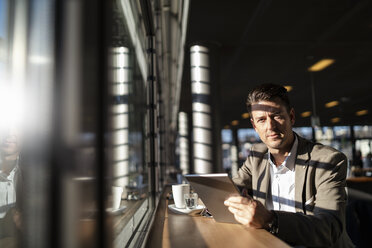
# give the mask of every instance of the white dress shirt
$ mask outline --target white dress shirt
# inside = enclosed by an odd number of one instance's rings
[[[291,212],[295,212],[295,162],[297,151],[298,141],[295,135],[295,140],[290,152],[282,164],[277,167],[272,161],[270,153],[269,154],[270,171],[271,195],[271,200],[273,201],[268,200],[268,208],[273,210],[277,210]]]
[[[16,191],[14,181],[15,176],[16,172],[18,169],[18,165],[16,165],[13,169],[8,175],[0,170],[0,218],[3,218],[8,210],[14,206],[16,201]]]

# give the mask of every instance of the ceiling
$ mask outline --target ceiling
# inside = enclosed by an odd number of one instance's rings
[[[215,100],[212,105],[218,112],[221,127],[228,125],[234,120],[239,120],[239,128],[251,127],[248,119],[244,119],[240,116],[246,111],[245,102],[249,90],[261,83],[277,83],[293,86],[293,90],[289,92],[290,100],[296,111],[296,126],[311,126],[310,117],[303,118],[300,114],[305,111],[312,111],[311,77],[313,77],[315,93],[316,113],[320,118],[321,126],[344,125],[372,125],[372,0],[306,0],[302,1],[294,0],[280,1],[260,0],[231,0],[227,1],[207,0],[191,0],[189,20],[186,42],[186,55],[193,44],[203,44],[210,47],[212,60],[211,69],[212,78],[211,82],[215,90]],[[191,112],[190,56],[185,55],[180,111]],[[335,63],[321,71],[310,73],[307,68],[324,57],[335,59]],[[332,108],[325,108],[324,104],[337,99],[341,104]],[[370,110],[367,115],[356,116],[355,112],[364,109]],[[340,118],[339,122],[333,124],[330,120],[336,117]]]

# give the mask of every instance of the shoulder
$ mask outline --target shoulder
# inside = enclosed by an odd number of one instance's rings
[[[302,136],[297,135],[299,142],[299,150],[304,153],[308,153],[313,161],[327,161],[336,159],[337,160],[341,160],[339,159],[345,160],[347,159],[345,155],[341,152],[334,148],[330,146],[319,143],[315,143],[311,141],[301,137]]]
[[[318,161],[331,162],[336,162],[342,160],[347,160],[346,156],[343,153],[332,147],[318,143],[314,144],[311,154],[312,159],[314,159]]]
[[[347,157],[341,152],[334,148],[330,146],[319,143],[315,143],[305,139],[301,138],[299,140],[302,147],[301,149],[303,153],[308,153],[309,165],[314,168],[323,169],[330,171],[332,171],[340,166],[346,169],[347,161]]]

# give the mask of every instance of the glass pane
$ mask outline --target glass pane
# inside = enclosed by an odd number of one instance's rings
[[[335,126],[334,128],[334,132],[335,138],[350,138],[350,127],[348,126]]]
[[[238,137],[239,143],[247,143],[245,142],[251,143],[255,143],[260,142],[260,140],[259,136],[254,129],[239,129],[238,132]]]
[[[362,158],[366,159],[369,153],[371,156],[372,150],[372,139],[362,139],[360,140],[356,140],[355,147],[355,149],[361,153]]]
[[[231,168],[231,154],[230,150],[231,148],[231,144],[225,143],[223,144],[222,145],[222,154],[223,164],[223,168],[225,171],[229,171]]]
[[[3,83],[6,79],[5,76],[6,70],[7,50],[8,36],[8,32],[7,28],[8,24],[8,9],[7,11],[8,5],[7,0],[0,0],[0,79]]]
[[[1,118],[0,133],[0,220],[0,247],[48,247],[49,240],[45,237],[51,236],[50,219],[51,214],[49,206],[51,202],[50,167],[52,116],[52,95],[54,84],[54,76],[53,72],[54,64],[54,30],[53,17],[54,1],[8,1],[0,0],[0,114]]]
[[[352,143],[350,140],[342,139],[340,140],[334,140],[330,142],[329,143],[330,146],[342,152],[346,155],[349,160],[352,160]]]
[[[296,127],[294,128],[293,129],[294,133],[295,132],[302,137],[310,140],[312,139],[312,128],[310,127]]]
[[[371,138],[372,136],[372,126],[354,126],[354,132],[355,138]]]
[[[114,6],[114,21],[112,45],[110,52],[109,74],[110,78],[109,95],[110,93],[109,112],[110,144],[111,144],[108,154],[110,166],[108,167],[110,178],[108,182],[108,188],[111,189],[107,203],[108,217],[113,224],[113,234],[112,236],[114,247],[120,247],[135,241],[136,235],[140,232],[141,228],[145,221],[144,216],[148,213],[149,205],[149,183],[148,172],[145,161],[146,150],[145,146],[146,110],[146,90],[142,74],[142,70],[138,61],[139,56],[131,38],[123,11],[122,6],[119,4]],[[120,193],[115,194],[116,190]]]
[[[238,132],[239,149],[238,158],[238,166],[241,166],[247,157],[249,151],[254,143],[258,143],[262,141],[257,133],[253,128],[248,128],[250,129],[239,129]]]
[[[332,127],[322,127],[320,128],[315,128],[315,136],[316,140],[321,142],[322,143],[326,145],[330,145],[330,142],[328,142],[334,138],[334,134],[333,129]]]
[[[222,139],[222,143],[231,143],[233,138],[232,135],[232,130],[228,129],[224,129],[221,131]]]

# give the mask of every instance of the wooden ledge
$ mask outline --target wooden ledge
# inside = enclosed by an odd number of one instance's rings
[[[228,247],[247,247],[247,245],[254,247],[290,247],[281,240],[262,229],[249,229],[245,228],[241,225],[215,222],[213,218],[209,218],[200,216],[192,216],[180,214],[176,214],[168,210],[168,204],[172,204],[173,201],[168,200],[166,196],[171,191],[169,186],[165,188],[161,197],[154,221],[153,225],[150,231],[146,246],[153,248],[162,247],[166,248],[170,247],[174,248],[203,247],[223,248]]]

